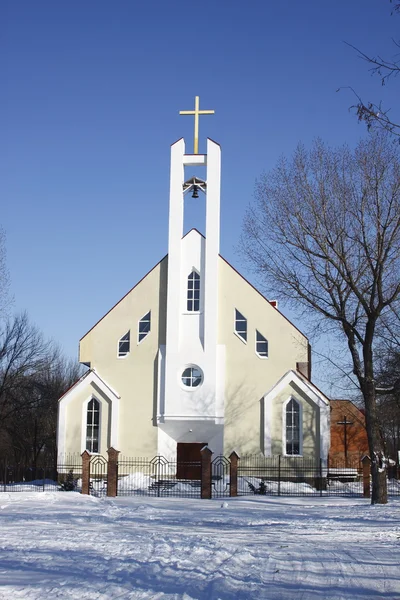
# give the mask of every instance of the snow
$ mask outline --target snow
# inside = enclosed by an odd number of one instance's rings
[[[43,491],[0,493],[0,600],[27,599],[31,600],[56,599],[103,600],[113,599],[196,600],[354,600],[377,598],[400,600],[400,497],[391,499],[390,504],[371,506],[367,499],[338,497],[275,497],[255,496],[209,500],[147,497],[118,497],[114,499],[81,495],[75,492]]]

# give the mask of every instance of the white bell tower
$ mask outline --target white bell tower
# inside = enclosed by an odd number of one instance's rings
[[[214,452],[222,453],[223,445],[224,392],[225,384],[225,348],[218,345],[218,278],[220,223],[220,188],[221,156],[220,145],[207,138],[207,154],[198,154],[198,120],[200,114],[213,114],[214,111],[199,111],[199,97],[195,97],[195,111],[180,111],[195,116],[194,154],[186,154],[184,140],[180,139],[171,146],[167,307],[166,347],[160,348],[159,363],[158,423],[159,429],[159,453],[173,458],[177,443],[208,443]],[[205,238],[196,230],[192,230],[183,237],[185,195],[192,191],[206,202],[206,225]],[[206,167],[206,182],[193,175],[193,170],[197,167]],[[191,168],[190,178],[185,178],[185,168]]]

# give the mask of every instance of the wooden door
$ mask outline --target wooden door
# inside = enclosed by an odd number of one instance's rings
[[[177,443],[177,473],[176,475],[177,479],[201,480],[201,449],[208,444],[205,443]]]

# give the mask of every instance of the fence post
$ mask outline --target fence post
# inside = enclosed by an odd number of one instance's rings
[[[90,453],[86,450],[81,454],[82,460],[82,485],[81,494],[90,495]]]
[[[361,460],[363,473],[363,497],[366,498],[370,498],[370,469],[371,461],[369,456],[365,454]]]
[[[119,451],[118,451],[112,447],[107,450],[108,457],[107,476],[107,497],[117,497],[118,469],[118,457]]]
[[[281,455],[279,455],[278,458],[278,496],[280,496],[281,480]]]
[[[211,462],[212,452],[208,446],[204,446],[201,450],[201,499],[211,499],[212,495],[211,484],[212,486],[212,469]]]
[[[319,463],[319,477],[320,497],[322,497],[323,493],[323,485],[322,466],[322,459],[320,456]]]
[[[229,455],[230,463],[230,497],[237,497],[238,467],[238,462],[240,459],[239,455],[234,451]]]
[[[157,456],[156,471],[156,479],[155,479],[157,483],[157,497],[161,497],[161,480],[162,482],[161,471],[162,465],[161,460],[161,456],[159,455]]]

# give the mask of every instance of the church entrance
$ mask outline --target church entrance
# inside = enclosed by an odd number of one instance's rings
[[[201,480],[201,449],[208,444],[205,443],[177,443],[177,473],[176,475],[177,479]]]

